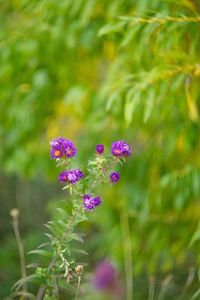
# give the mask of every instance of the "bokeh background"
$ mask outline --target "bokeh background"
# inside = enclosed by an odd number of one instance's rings
[[[83,170],[88,159],[94,157],[96,143],[104,143],[108,153],[112,140],[125,139],[131,146],[134,152],[122,170],[121,181],[115,186],[104,186],[100,192],[104,200],[103,205],[90,215],[90,222],[78,228],[85,234],[84,248],[90,255],[84,259],[88,264],[86,272],[93,273],[97,264],[104,258],[117,268],[121,284],[128,294],[127,299],[160,299],[200,299],[199,280],[200,240],[200,94],[200,2],[196,0],[117,0],[113,1],[81,0],[0,0],[0,206],[0,299],[7,297],[11,287],[20,276],[18,251],[13,232],[9,211],[16,206],[20,211],[20,228],[26,253],[45,240],[43,223],[56,217],[56,208],[69,195],[62,191],[57,181],[57,169],[49,157],[49,141],[59,135],[73,140],[78,148],[78,164]],[[96,291],[85,279],[85,299],[111,299],[109,295]],[[38,258],[26,255],[27,264]]]

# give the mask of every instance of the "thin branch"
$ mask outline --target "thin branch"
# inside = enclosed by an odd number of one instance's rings
[[[20,261],[21,275],[22,278],[26,278],[27,277],[26,268],[25,257],[23,244],[20,233],[19,228],[18,215],[19,217],[19,210],[15,208],[13,208],[10,212],[10,214],[12,218],[13,222],[12,221],[14,231],[17,244],[18,248]],[[22,288],[24,293],[26,294],[28,293],[26,280],[23,284]],[[22,296],[24,299],[26,298]]]
[[[78,295],[80,287],[81,280],[81,276],[78,276],[78,279],[76,293],[75,300],[77,300],[78,299]]]
[[[149,278],[149,291],[148,300],[153,300],[154,299],[155,289],[155,276],[154,278],[153,276]]]
[[[124,259],[125,270],[126,284],[126,299],[128,300],[132,300],[133,298],[133,265],[132,252],[132,248],[130,232],[129,226],[128,215],[126,211],[125,210],[120,213],[121,226],[122,234],[123,251]]]
[[[161,285],[161,289],[160,292],[158,296],[158,300],[162,300],[163,299],[168,287],[170,282],[172,278],[172,276],[170,275],[168,276],[164,279],[162,286]]]
[[[176,23],[184,23],[182,22],[191,23],[200,23],[200,17],[189,17],[185,16],[181,17],[168,16],[164,17],[151,17],[147,18],[137,17],[132,17],[122,16],[118,18],[123,21],[133,23],[133,24],[138,23],[149,23],[149,24],[153,23],[164,24],[169,22]]]
[[[180,299],[182,299],[185,293],[187,292],[193,281],[195,276],[195,268],[191,267],[193,268],[190,268],[188,276],[184,287],[182,292],[178,298],[177,300]]]
[[[35,300],[42,300],[46,289],[48,287],[44,286],[41,286],[38,290],[38,292],[37,292]]]

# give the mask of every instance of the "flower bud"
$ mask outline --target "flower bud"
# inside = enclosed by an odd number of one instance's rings
[[[16,208],[14,208],[10,210],[10,214],[13,219],[17,219],[19,215],[19,210]]]
[[[83,266],[81,265],[79,265],[75,267],[75,271],[78,276],[80,276],[82,274],[83,270]]]
[[[104,145],[102,144],[97,144],[96,149],[97,154],[102,154],[104,151]]]

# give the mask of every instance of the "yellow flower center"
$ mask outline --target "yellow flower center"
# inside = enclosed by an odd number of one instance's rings
[[[55,153],[55,154],[56,157],[60,156],[61,152],[60,150],[56,150]]]

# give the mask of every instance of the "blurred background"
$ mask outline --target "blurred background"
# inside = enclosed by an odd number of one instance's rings
[[[113,1],[81,0],[0,0],[0,200],[0,299],[4,299],[9,293],[14,282],[20,278],[19,256],[9,213],[14,206],[20,210],[19,220],[26,253],[45,240],[43,223],[56,217],[56,209],[68,196],[57,182],[57,170],[53,161],[49,157],[49,141],[59,135],[73,140],[78,148],[78,165],[84,170],[87,160],[94,157],[96,143],[104,143],[107,153],[113,140],[124,139],[132,146],[133,154],[123,168],[120,182],[113,186],[105,186],[99,191],[103,199],[103,205],[90,214],[90,222],[80,225],[79,230],[85,234],[84,249],[88,252],[86,272],[95,276],[111,276],[111,286],[115,278],[115,290],[100,284],[95,287],[86,277],[82,287],[83,299],[117,299],[116,288],[130,300],[200,299],[199,279],[200,247],[200,100],[200,2],[196,0],[117,0]],[[27,264],[38,258],[26,254]]]

